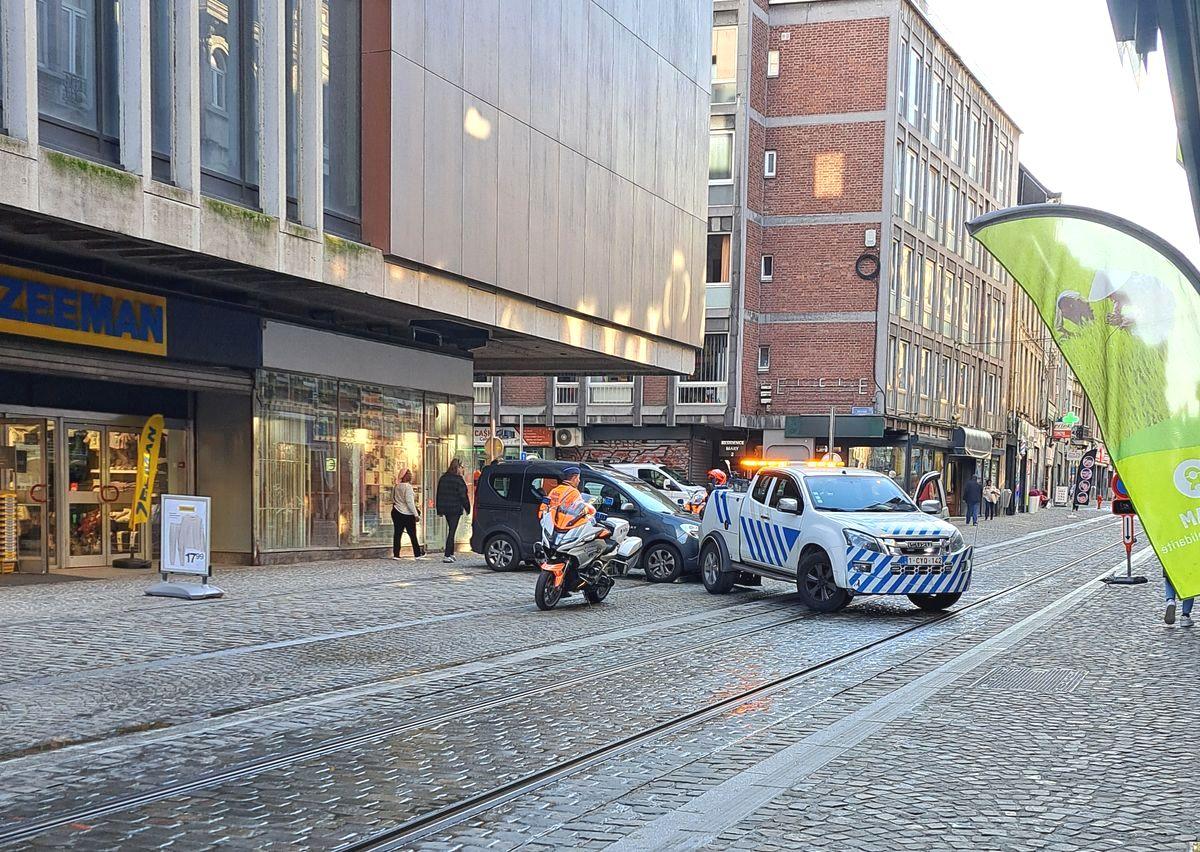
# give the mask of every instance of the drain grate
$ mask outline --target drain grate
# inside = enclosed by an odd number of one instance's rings
[[[1084,681],[1085,673],[1077,670],[1061,668],[1045,669],[1006,666],[993,669],[971,685],[976,688],[1001,691],[1018,691],[1045,694],[1060,694],[1073,692]]]

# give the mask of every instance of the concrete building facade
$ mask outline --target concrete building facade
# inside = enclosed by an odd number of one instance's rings
[[[746,452],[800,459],[828,451],[830,411],[834,412],[834,448],[850,462],[892,473],[909,484],[927,469],[945,470],[953,502],[961,480],[974,471],[1002,483],[1008,419],[1012,281],[966,233],[963,223],[979,214],[1016,203],[1018,127],[938,33],[919,5],[907,0],[713,0],[713,17],[705,325],[705,343],[697,367],[686,381],[668,380],[664,397],[655,385],[632,383],[624,425],[682,428],[680,417],[694,417],[709,439],[690,464],[695,472]],[[507,397],[495,409],[476,406],[477,422],[496,415],[507,423],[512,413]],[[592,446],[590,409],[580,412],[585,456]]]
[[[4,0],[0,5],[0,264],[4,265],[0,339],[0,446],[15,450],[0,489],[13,488],[20,502],[22,571],[101,567],[130,550],[154,557],[159,546],[153,530],[129,528],[131,438],[154,412],[168,420],[158,489],[213,496],[212,547],[219,560],[267,562],[345,553],[379,555],[391,544],[390,493],[405,467],[427,508],[437,475],[453,455],[471,456],[472,374],[540,371],[689,373],[703,340],[704,179],[711,10],[706,0],[668,0],[653,4],[588,0],[121,0]],[[441,522],[427,510],[422,535],[436,541]]]

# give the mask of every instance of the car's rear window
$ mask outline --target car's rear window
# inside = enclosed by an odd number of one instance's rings
[[[494,474],[490,480],[490,484],[495,493],[503,499],[520,502],[520,484],[523,476],[519,474]]]

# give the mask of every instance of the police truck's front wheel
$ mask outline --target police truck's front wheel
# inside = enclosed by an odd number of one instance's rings
[[[923,610],[930,611],[937,611],[946,609],[954,605],[961,598],[961,592],[955,593],[929,594],[908,594],[910,601]]]
[[[849,603],[851,596],[847,590],[838,587],[829,557],[823,550],[813,549],[803,555],[800,560],[797,581],[797,590],[804,604],[810,609],[821,612],[833,612],[841,609]]]
[[[700,559],[701,567],[701,578],[707,591],[713,594],[725,594],[732,590],[737,578],[737,573],[724,571],[722,555],[718,546],[713,541],[708,541],[703,546]]]

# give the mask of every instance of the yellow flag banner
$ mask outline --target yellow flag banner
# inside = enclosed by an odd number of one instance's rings
[[[1054,341],[1079,380],[1097,416],[1106,447],[1129,494],[1144,529],[1175,589],[1184,598],[1200,594],[1200,272],[1177,250],[1157,236],[1125,220],[1100,211],[1058,204],[1037,204],[996,211],[967,223],[968,231],[1003,265],[1036,306]]]
[[[157,470],[164,426],[163,416],[155,414],[147,420],[139,440],[133,508],[131,521],[133,525],[149,522],[155,477]]]

